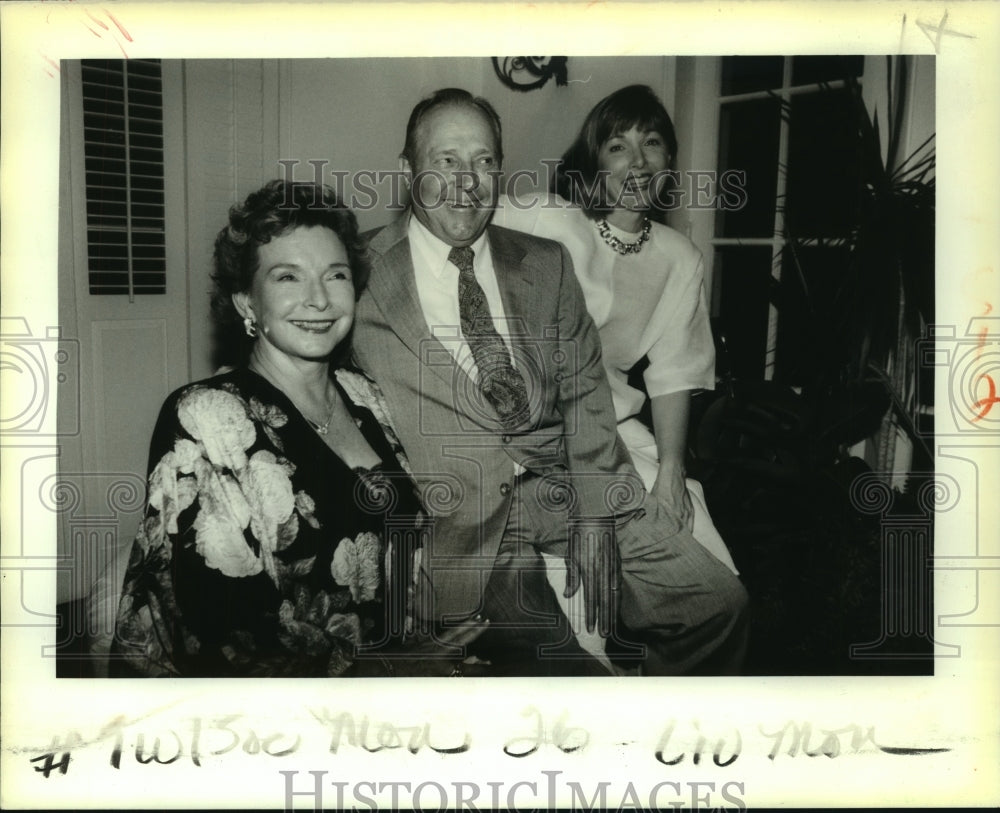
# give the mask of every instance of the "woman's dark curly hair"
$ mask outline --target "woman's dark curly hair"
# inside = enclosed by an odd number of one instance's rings
[[[618,90],[603,99],[590,111],[576,139],[562,157],[553,175],[550,185],[551,190],[567,200],[578,204],[589,218],[598,219],[612,210],[600,193],[602,188],[598,181],[598,158],[601,146],[611,138],[629,131],[633,127],[648,131],[656,131],[662,136],[671,159],[677,155],[677,140],[673,124],[667,112],[651,88],[644,85],[631,85]]]
[[[328,228],[336,234],[346,248],[357,300],[366,285],[370,270],[365,245],[359,234],[356,216],[338,198],[330,186],[276,179],[249,195],[244,203],[235,205],[229,210],[229,223],[218,234],[215,240],[212,307],[219,332],[219,360],[225,363],[244,360],[251,344],[245,334],[241,318],[233,303],[233,294],[250,290],[254,276],[259,266],[258,248],[296,228],[318,226]]]

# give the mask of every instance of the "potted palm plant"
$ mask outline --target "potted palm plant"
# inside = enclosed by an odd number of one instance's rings
[[[727,372],[724,330],[720,340],[719,369],[723,382],[718,395],[693,423],[691,470],[704,484],[709,506],[755,600],[760,628],[767,630],[751,651],[773,671],[849,672],[858,665],[846,662],[848,644],[878,636],[880,529],[877,519],[860,515],[850,501],[850,484],[863,471],[890,472],[897,425],[910,437],[916,455],[911,469],[929,470],[933,459],[917,420],[931,405],[918,403],[914,346],[934,314],[934,262],[935,162],[933,135],[906,156],[900,155],[908,75],[906,58],[889,58],[886,113],[871,115],[853,78],[829,92],[849,95],[857,170],[849,230],[838,243],[839,265],[817,285],[807,257],[818,241],[800,238],[786,224],[782,279],[771,292],[776,309],[797,307],[796,352],[810,363],[798,371],[797,382],[739,380]],[[783,656],[795,666],[774,667]]]

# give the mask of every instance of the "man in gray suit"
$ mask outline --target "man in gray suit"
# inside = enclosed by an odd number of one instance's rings
[[[546,577],[539,550],[563,555],[567,568],[567,596],[582,588],[587,627],[615,636],[619,617],[646,651],[641,670],[651,674],[733,673],[744,646],[746,595],[741,583],[645,492],[617,432],[610,392],[602,366],[598,334],[588,314],[567,250],[561,244],[490,225],[502,159],[501,123],[489,102],[460,90],[447,88],[420,102],[411,113],[400,165],[410,184],[411,206],[402,218],[377,232],[368,244],[373,272],[358,305],[353,343],[356,360],[380,385],[434,525],[420,561],[431,595],[425,611],[434,624],[452,624],[476,615],[486,616],[490,627],[475,644],[502,674],[593,674],[594,665],[576,643]]]

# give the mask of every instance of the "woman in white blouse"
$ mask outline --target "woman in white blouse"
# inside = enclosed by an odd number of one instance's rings
[[[611,386],[620,432],[648,489],[692,530],[695,538],[735,572],[731,556],[708,515],[700,485],[685,477],[684,456],[692,390],[714,388],[714,349],[707,308],[701,253],[685,236],[649,218],[651,210],[667,203],[667,170],[676,151],[676,138],[670,117],[650,88],[635,84],[618,90],[595,105],[555,172],[552,185],[555,195],[531,202],[510,199],[503,201],[495,223],[564,242],[571,255],[591,314],[600,332],[604,362]],[[650,361],[643,376],[651,405],[653,435],[637,417],[647,395],[628,385],[627,372],[644,356]]]

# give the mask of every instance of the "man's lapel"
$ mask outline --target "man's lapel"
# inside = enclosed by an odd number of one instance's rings
[[[532,290],[534,283],[530,270],[522,263],[525,253],[524,248],[512,239],[506,231],[492,226],[487,228],[494,269],[503,302],[505,314],[510,322],[511,333],[519,334],[526,331],[525,318],[529,316],[533,301]]]
[[[424,317],[417,292],[411,253],[407,233],[408,218],[404,215],[377,233],[372,239],[369,249],[377,256],[373,261],[374,267],[368,286],[369,293],[386,318],[386,322],[402,341],[417,357],[422,365],[430,369],[451,387],[457,374],[464,375],[457,367],[451,354],[431,333]]]
[[[432,336],[422,312],[416,288],[412,258],[407,233],[407,219],[404,215],[373,236],[370,247],[374,257],[374,268],[368,286],[369,293],[386,318],[388,325],[421,361],[422,366],[429,367],[448,387],[455,387],[456,377],[468,378],[466,374],[455,362],[451,354],[438,339]],[[534,371],[545,371],[538,340],[546,337],[531,335],[542,320],[542,304],[535,288],[534,270],[524,262],[525,250],[506,230],[490,226],[488,232],[491,254],[507,320],[516,366],[530,377]],[[527,380],[533,415],[542,406],[539,398],[531,398],[531,381]],[[490,409],[484,402],[480,409]]]

